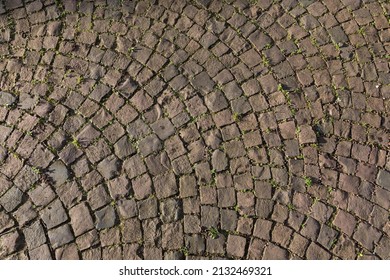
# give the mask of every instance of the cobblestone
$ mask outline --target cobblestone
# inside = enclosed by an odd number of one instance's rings
[[[388,210],[390,206],[389,123],[389,86],[387,5],[382,1],[243,1],[133,1],[123,0],[112,6],[106,1],[5,1],[0,5],[2,28],[0,81],[0,258],[59,259],[280,259],[389,259],[389,233]]]

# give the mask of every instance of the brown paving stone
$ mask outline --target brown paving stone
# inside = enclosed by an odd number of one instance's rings
[[[1,50],[8,59],[1,70],[0,115],[0,240],[6,244],[0,258],[61,259],[216,259],[225,258],[256,259],[356,259],[359,251],[364,247],[363,259],[388,259],[389,209],[388,119],[387,108],[389,68],[385,61],[389,26],[380,3],[373,1],[284,1],[274,4],[267,0],[251,5],[241,0],[229,4],[218,1],[200,1],[199,5],[178,1],[159,5],[134,2],[134,9],[91,2],[77,5],[70,0],[59,7],[38,1],[26,3],[6,0],[0,7],[2,15],[16,25],[4,31],[7,48]],[[208,234],[213,228],[220,233],[215,240]],[[97,14],[89,19],[82,14]],[[66,17],[58,16],[64,10]]]

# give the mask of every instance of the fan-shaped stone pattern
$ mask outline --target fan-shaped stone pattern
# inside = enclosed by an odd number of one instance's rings
[[[389,111],[390,83],[389,60],[389,22],[390,4],[385,1],[305,0],[283,1],[260,0],[214,1],[121,1],[117,0],[81,1],[7,1],[0,1],[0,142],[0,258],[5,259],[283,259],[389,259],[390,247]]]

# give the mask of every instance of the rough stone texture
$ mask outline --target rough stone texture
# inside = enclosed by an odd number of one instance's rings
[[[379,170],[376,180],[376,183],[381,186],[389,190],[390,190],[390,172],[385,170]]]
[[[50,229],[55,227],[64,222],[68,219],[68,215],[60,200],[56,199],[53,203],[49,204],[46,208],[41,211],[41,217],[47,228]]]
[[[13,105],[16,100],[16,98],[15,96],[11,94],[6,92],[0,91],[0,106],[9,106]]]
[[[244,237],[233,235],[229,235],[227,241],[227,253],[232,256],[240,258],[244,256],[245,252],[245,247],[246,241]]]
[[[235,1],[204,0],[200,1],[37,1],[5,0],[0,3],[0,55],[3,59],[0,66],[0,259],[353,259],[389,259],[390,166],[389,162],[390,96],[388,1],[239,0]]]
[[[93,221],[86,203],[82,203],[70,209],[69,214],[71,222],[72,227],[76,237],[80,235],[93,228]]]
[[[96,227],[99,231],[99,229],[109,228],[115,225],[116,220],[116,216],[115,211],[112,206],[107,206],[102,209],[95,212],[96,218]]]
[[[70,242],[74,240],[74,237],[68,224],[66,224],[61,226],[54,229],[48,231],[49,241],[50,239],[51,246],[55,249]]]
[[[46,242],[46,238],[45,234],[44,229],[40,221],[37,221],[23,231],[26,241],[27,245],[29,249],[30,250],[34,249],[40,246]]]
[[[11,212],[12,211],[18,206],[21,204],[22,200],[23,193],[16,187],[13,187],[7,191],[0,199],[0,204],[7,212]]]
[[[60,161],[56,161],[51,165],[49,166],[47,174],[53,180],[55,187],[58,187],[65,183],[69,176],[68,175],[68,171],[65,165]]]

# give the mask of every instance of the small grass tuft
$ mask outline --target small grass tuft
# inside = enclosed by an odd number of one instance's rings
[[[188,256],[189,255],[189,251],[187,247],[182,247],[178,250],[184,254],[184,256]]]
[[[240,121],[241,117],[241,116],[238,112],[234,112],[232,117],[235,122],[236,122]]]
[[[311,187],[313,183],[311,178],[306,176],[303,177],[303,178],[305,182],[305,184],[307,187]]]
[[[35,166],[31,167],[32,171],[36,174],[40,174],[41,172],[41,170],[37,167],[33,167]]]
[[[80,148],[81,147],[80,144],[79,140],[75,137],[74,136],[71,142],[71,145],[72,143],[75,147]]]
[[[208,235],[213,239],[217,239],[219,236],[219,232],[216,228],[212,227],[208,230]]]

